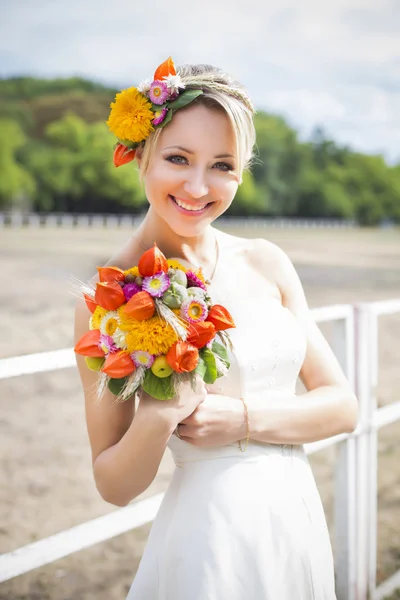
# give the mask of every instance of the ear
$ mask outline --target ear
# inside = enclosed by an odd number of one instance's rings
[[[144,147],[143,145],[139,146],[138,146],[135,153],[135,158],[140,169],[142,159],[143,155]]]

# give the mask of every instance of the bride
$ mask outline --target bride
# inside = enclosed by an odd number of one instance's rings
[[[213,302],[226,305],[237,327],[229,332],[233,345],[230,371],[211,386],[199,380],[195,391],[183,383],[176,398],[163,402],[141,393],[136,410],[133,398],[114,406],[112,393],[107,391],[98,405],[95,401],[96,374],[87,368],[83,357],[76,355],[85,398],[86,416],[96,487],[105,501],[123,507],[144,492],[153,481],[167,445],[177,465],[152,528],[127,600],[331,600],[335,599],[333,559],[324,512],[303,444],[355,429],[358,403],[335,357],[311,315],[301,283],[285,251],[265,239],[249,239],[221,232],[211,224],[228,209],[251,161],[255,137],[252,103],[243,87],[220,69],[205,65],[175,67],[171,58],[158,67],[153,80],[120,93],[113,104],[108,124],[119,140],[114,156],[116,166],[136,160],[150,207],[141,225],[109,263],[127,269],[136,264],[140,256],[156,242],[164,254],[204,268]],[[75,321],[76,341],[87,331],[90,313],[83,301],[77,301]],[[296,396],[295,387],[299,376],[308,392]]]

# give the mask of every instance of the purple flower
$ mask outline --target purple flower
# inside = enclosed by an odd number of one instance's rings
[[[147,352],[143,351],[135,351],[130,355],[136,367],[140,367],[141,366],[147,368],[151,368],[154,362],[155,358],[155,356]]]
[[[127,302],[129,301],[131,297],[140,291],[142,291],[140,287],[134,283],[128,283],[123,287],[123,291]]]
[[[112,337],[111,337],[107,335],[101,334],[100,337],[100,346],[104,346],[104,348],[106,348],[108,353],[113,353],[118,351],[118,349],[113,340]]]
[[[157,105],[161,105],[165,103],[168,99],[170,94],[169,89],[166,83],[162,81],[156,80],[151,83],[149,93],[149,97],[152,103]]]
[[[199,287],[205,291],[207,291],[207,289],[206,285],[202,282],[200,278],[198,278],[196,274],[192,271],[188,271],[186,272],[187,280],[188,280],[187,287]]]
[[[152,124],[155,126],[160,125],[164,120],[168,112],[168,108],[166,107],[162,108],[164,109],[155,112],[156,117],[153,119]]]
[[[142,289],[148,292],[151,296],[155,297],[160,298],[164,293],[170,286],[170,279],[168,275],[161,271],[152,276],[144,277],[142,284]]]
[[[188,299],[182,303],[180,313],[183,318],[191,323],[195,323],[199,321],[204,321],[208,315],[208,311],[206,303],[202,300],[197,298],[192,300]]]

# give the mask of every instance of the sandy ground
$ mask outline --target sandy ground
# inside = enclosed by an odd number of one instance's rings
[[[96,491],[92,477],[82,394],[76,369],[72,368],[49,373],[0,380],[0,429],[1,443],[0,468],[0,553],[10,551],[116,509],[102,500]],[[0,357],[20,355],[72,346],[74,297],[71,293],[70,276],[84,280],[92,276],[96,266],[109,258],[130,234],[130,230],[74,229],[0,230],[0,266],[3,274],[0,294]],[[396,298],[400,298],[400,231],[348,230],[247,229],[233,231],[232,227],[229,231],[248,237],[265,237],[277,243],[288,252],[299,272],[311,307]],[[125,597],[136,570],[150,527],[148,525],[25,574],[0,585],[0,600],[121,600]],[[400,489],[399,448],[400,422],[380,431],[379,441],[378,581],[400,568]],[[400,315],[381,317],[379,348],[380,363],[378,395],[380,406],[399,399],[400,383],[398,368],[400,341]],[[335,449],[328,450],[310,457],[332,533],[333,509],[332,497]],[[154,483],[139,499],[166,489],[172,468],[171,456],[167,450]],[[329,340],[330,328],[322,324],[321,329]]]

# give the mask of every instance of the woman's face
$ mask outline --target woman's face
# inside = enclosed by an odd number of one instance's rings
[[[184,237],[195,236],[202,232],[206,226],[227,210],[233,200],[239,184],[240,178],[237,168],[237,158],[235,137],[234,132],[227,116],[224,112],[199,105],[177,112],[168,126],[162,131],[149,163],[144,179],[146,195],[151,206],[174,232]]]

